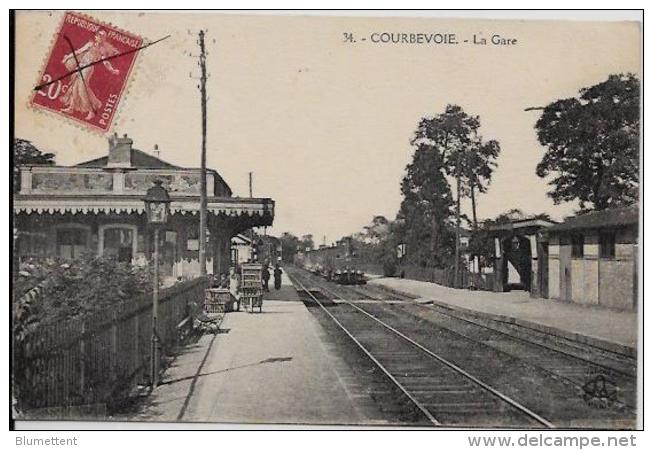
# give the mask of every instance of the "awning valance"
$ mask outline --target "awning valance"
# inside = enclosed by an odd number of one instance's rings
[[[144,202],[139,198],[121,198],[117,196],[112,198],[102,197],[82,197],[62,196],[56,199],[49,196],[19,196],[14,198],[13,208],[15,213],[60,214],[70,213],[95,214],[119,214],[144,213]],[[271,199],[263,198],[214,198],[208,199],[207,209],[209,214],[232,216],[265,216],[274,217],[274,203]],[[193,198],[173,198],[171,209],[172,214],[193,215],[199,214],[200,205],[197,197]]]

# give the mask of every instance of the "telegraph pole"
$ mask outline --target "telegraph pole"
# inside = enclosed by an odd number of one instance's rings
[[[207,126],[207,107],[206,84],[207,77],[206,68],[206,56],[204,39],[205,35],[204,30],[200,30],[199,35],[199,42],[200,50],[199,63],[201,71],[200,83],[202,122],[202,132],[201,165],[200,196],[200,219],[199,242],[199,253],[200,275],[206,277],[206,248],[207,214],[207,197],[206,174],[206,148]]]
[[[460,211],[461,182],[460,165],[460,150],[457,155],[456,164],[457,195],[456,202],[456,217],[455,250],[454,283],[454,288],[459,288],[459,276],[460,268],[459,270],[460,258],[460,226],[461,222]]]

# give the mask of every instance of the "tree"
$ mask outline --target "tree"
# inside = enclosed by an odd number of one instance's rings
[[[453,248],[450,218],[452,214],[453,201],[449,184],[446,178],[446,167],[442,146],[424,139],[419,139],[420,130],[413,142],[416,147],[412,162],[406,167],[406,174],[402,181],[401,190],[403,197],[399,213],[404,219],[405,223],[403,227],[403,240],[411,250],[408,258],[414,263],[422,266],[445,267],[450,259]],[[419,127],[426,126],[424,119]],[[425,246],[424,242],[430,242],[430,246]]]
[[[301,237],[301,241],[300,242],[302,251],[311,250],[313,250],[315,246],[314,244],[313,235],[311,234],[306,234]]]
[[[279,239],[281,243],[282,249],[282,257],[284,262],[292,262],[295,255],[300,247],[300,241],[298,237],[288,232],[284,232]]]
[[[16,138],[14,142],[13,150],[14,154],[13,165],[14,192],[20,190],[20,184],[19,165],[54,165],[55,161],[54,162],[55,155],[51,153],[43,153],[29,141],[24,139]]]
[[[447,105],[445,112],[430,118],[425,118],[421,120],[412,143],[414,145],[432,147],[436,150],[441,166],[444,175],[454,177],[456,184],[455,208],[456,226],[454,265],[455,265],[455,279],[457,284],[460,254],[459,235],[462,216],[460,210],[462,197],[470,197],[472,201],[473,223],[475,229],[477,224],[476,203],[476,192],[486,193],[500,150],[499,142],[492,140],[485,142],[478,132],[480,125],[480,120],[478,116],[470,116],[458,105]]]
[[[494,169],[497,165],[496,161],[500,152],[500,144],[495,140],[490,140],[485,143],[481,137],[479,137],[472,148],[464,153],[462,173],[463,183],[463,194],[470,197],[472,205],[472,225],[475,230],[478,226],[476,192],[483,193],[487,192]]]
[[[342,240],[348,239],[356,249],[357,255],[362,262],[375,264],[381,263],[384,259],[387,252],[387,244],[391,237],[391,232],[393,223],[384,216],[380,215],[376,215],[372,219],[371,223],[363,227],[361,231],[342,238]]]
[[[390,223],[386,217],[378,215],[379,216],[374,216],[371,223],[363,228],[365,230],[360,235],[363,241],[367,244],[378,244],[386,239],[390,231]]]
[[[539,142],[547,148],[535,171],[542,178],[553,176],[549,183],[552,188],[548,195],[557,203],[579,200],[581,209],[603,209],[631,204],[638,201],[639,179],[639,129],[640,89],[639,80],[632,74],[609,75],[607,80],[591,87],[580,89],[579,96],[558,100],[546,106],[535,126]]]

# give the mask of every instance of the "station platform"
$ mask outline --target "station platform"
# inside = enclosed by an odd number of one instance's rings
[[[492,319],[507,321],[554,335],[636,357],[639,325],[637,313],[613,310],[558,301],[550,299],[532,298],[527,291],[496,292],[455,289],[428,282],[407,279],[376,277],[372,277],[368,283],[415,297],[417,302],[425,303],[430,302],[452,308],[483,315]]]
[[[139,413],[126,419],[132,421],[194,422],[231,424],[281,424],[346,425],[370,423],[366,400],[350,389],[345,365],[335,351],[326,344],[321,326],[300,299],[288,279],[286,276],[281,289],[264,294],[263,313],[233,312],[225,315],[218,334],[204,334],[198,342],[183,349],[166,371],[161,384],[147,398]]]
[[[271,276],[269,283],[269,292],[264,292],[264,300],[289,301],[300,301],[295,288],[283,269],[282,269],[281,285],[279,290],[275,289],[274,284],[273,269],[270,268]]]

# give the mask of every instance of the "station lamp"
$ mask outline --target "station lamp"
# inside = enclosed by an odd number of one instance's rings
[[[171,200],[167,190],[163,187],[161,180],[155,180],[152,187],[148,189],[144,198],[143,198],[148,225],[154,228],[154,270],[153,293],[152,320],[151,359],[150,369],[151,381],[153,388],[158,385],[159,368],[160,360],[160,340],[158,330],[158,311],[159,289],[159,232],[161,227],[166,224],[169,216]]]
[[[161,225],[166,223],[169,215],[171,200],[167,190],[162,185],[162,181],[158,179],[153,182],[154,185],[147,190],[146,195],[143,199],[145,206],[145,211],[147,216],[148,224],[153,225]],[[159,228],[155,227],[155,231]]]

